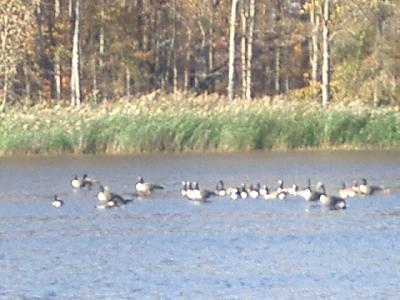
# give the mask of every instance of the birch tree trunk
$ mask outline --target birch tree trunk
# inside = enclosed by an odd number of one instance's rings
[[[330,17],[330,0],[325,0],[323,4],[323,34],[322,38],[323,46],[323,52],[322,75],[322,102],[323,106],[327,106],[329,104],[331,96],[330,91],[330,63],[331,59],[330,42],[330,33],[329,29]]]
[[[37,45],[35,50],[38,61],[39,68],[41,68],[42,70],[41,61],[43,60],[44,54],[43,38],[42,21],[42,17],[41,0],[37,0],[35,4],[35,18],[37,27],[36,38],[36,43]],[[38,80],[40,88],[38,90],[38,94],[39,102],[43,101],[42,100],[44,80],[43,81],[43,77],[39,72],[39,76]]]
[[[55,95],[57,100],[61,100],[61,95],[62,89],[61,91],[62,86],[61,81],[61,61],[59,53],[56,50],[54,57],[54,73],[55,91]],[[54,3],[54,12],[55,22],[57,22],[57,20],[60,16],[61,10],[61,0],[55,0]]]
[[[275,91],[278,95],[279,94],[281,90],[280,83],[280,76],[281,78],[280,72],[281,54],[280,47],[275,45],[274,69],[275,67],[274,78],[274,83]]]
[[[173,88],[173,92],[174,94],[178,92],[178,74],[176,58],[177,54],[175,49],[176,47],[176,37],[177,25],[176,18],[177,20],[176,11],[176,0],[173,0],[173,32],[171,49],[172,61]]]
[[[173,41],[172,39],[170,48],[164,46],[162,42],[168,40],[169,38],[168,26],[170,17],[169,16],[169,10],[164,8],[163,7],[161,14],[162,14],[161,19],[161,27],[163,31],[163,39],[160,43],[161,48],[160,49],[160,58],[159,60],[161,77],[161,89],[164,90],[167,88],[167,84],[169,81],[170,76],[171,54],[171,49],[173,49]]]
[[[186,59],[184,77],[184,91],[187,92],[188,92],[190,83],[190,79],[191,61],[191,50],[192,36],[192,32],[189,26],[187,26],[187,42]]]
[[[68,14],[70,18],[72,18],[73,12],[73,0],[67,0],[69,1],[68,4]]]
[[[96,57],[93,57],[92,62],[92,93],[93,101],[96,105],[98,101],[98,91],[97,86],[98,88],[97,81],[97,62]]]
[[[131,79],[131,75],[129,66],[126,66],[125,71],[126,88],[126,96],[131,96],[130,83]]]
[[[230,19],[230,27],[229,48],[229,61],[228,82],[228,86],[227,90],[228,94],[228,98],[231,102],[234,98],[234,93],[235,83],[234,78],[235,56],[235,29],[236,21],[237,7],[239,0],[232,0],[231,14]]]
[[[28,65],[27,58],[24,59],[23,68],[25,79],[25,91],[26,99],[30,104],[32,97],[32,88],[30,78],[29,68]]]
[[[310,55],[311,74],[311,78],[312,82],[317,82],[318,80],[318,57],[319,49],[318,44],[319,26],[320,20],[319,16],[316,12],[316,4],[315,0],[312,0],[310,10],[310,20],[312,28],[311,40]]]
[[[209,14],[209,24],[210,22],[208,33],[208,73],[210,73],[214,68],[214,47],[213,43],[214,31],[214,2],[213,0],[209,0],[210,13]],[[214,81],[212,81],[209,86],[209,88],[210,92],[214,92],[215,88],[215,86]]]
[[[109,91],[106,86],[106,82],[104,73],[105,67],[105,32],[106,16],[106,12],[107,0],[100,0],[100,26],[99,33],[98,48],[98,52],[97,56],[99,65],[97,69],[97,73],[93,75],[99,77],[95,80],[98,81],[98,87],[100,98],[100,100],[104,100],[108,99]]]
[[[250,0],[249,15],[248,33],[247,48],[247,55],[246,64],[247,64],[246,68],[247,72],[246,77],[246,92],[245,96],[246,100],[251,100],[252,96],[252,69],[253,47],[254,36],[255,18],[255,0]]]
[[[99,62],[100,72],[102,72],[104,65],[105,45],[105,34],[104,30],[105,16],[105,12],[106,0],[102,0],[101,5],[101,14],[100,12],[101,21],[99,37]]]
[[[5,109],[8,97],[8,89],[9,83],[8,68],[6,65],[4,68],[4,77],[3,92],[2,107],[1,105],[0,111],[4,111]]]
[[[241,91],[241,98],[244,99],[246,98],[247,85],[247,55],[246,53],[247,47],[247,2],[249,0],[243,0],[240,4],[240,8],[241,30],[241,80],[242,84]]]
[[[80,77],[80,38],[79,40],[80,32],[80,8],[81,0],[76,0],[75,5],[75,15],[74,30],[73,39],[72,60],[72,64],[71,69],[72,67],[71,82],[71,106],[75,106],[80,107],[81,100]]]
[[[6,110],[5,109],[5,106],[7,102],[8,94],[8,62],[6,56],[6,47],[8,43],[8,17],[6,14],[3,21],[5,23],[3,24],[4,28],[4,33],[1,34],[1,54],[0,67],[2,67],[4,73],[3,94],[2,105],[0,109],[2,111]]]

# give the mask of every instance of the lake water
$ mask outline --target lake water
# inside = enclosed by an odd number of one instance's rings
[[[0,158],[0,299],[356,299],[399,299],[400,288],[400,151],[340,151],[328,152],[308,151],[304,152],[263,152],[220,154],[167,154],[128,156],[80,156]],[[366,177],[371,184],[384,184],[392,189],[392,193],[349,199],[347,210],[330,211],[296,198],[272,201],[260,200],[231,200],[227,198],[213,198],[210,203],[196,205],[180,196],[180,183],[183,179],[198,180],[202,188],[213,188],[219,179],[224,179],[227,185],[262,182],[274,186],[280,176],[288,185],[295,182],[304,187],[308,177],[325,183],[329,192],[336,193],[340,182]],[[138,175],[164,185],[166,189],[145,200],[136,199],[122,208],[100,211],[95,209],[97,189],[73,191],[69,184],[71,177],[85,173],[96,178],[116,192],[127,196],[134,191],[134,183]],[[56,192],[66,204],[58,210],[51,207],[51,199]]]

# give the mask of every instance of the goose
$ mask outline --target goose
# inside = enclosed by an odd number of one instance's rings
[[[357,194],[358,194],[362,193],[360,191],[360,186],[357,180],[353,180],[352,186],[351,187],[353,191]]]
[[[163,186],[144,181],[143,177],[139,176],[138,179],[138,180],[135,185],[136,191],[142,195],[147,196],[148,196],[155,190],[161,190],[165,188]]]
[[[71,186],[76,189],[81,188],[82,185],[82,181],[78,178],[79,177],[75,175],[71,181]]]
[[[279,199],[282,200],[285,198],[286,195],[287,194],[281,191],[276,190],[272,191],[269,190],[268,186],[265,186],[264,188],[265,190],[264,199],[269,200]]]
[[[92,186],[96,183],[98,182],[94,179],[87,176],[89,175],[85,174],[84,174],[82,178],[83,186],[83,187],[88,186],[88,187],[90,190]]]
[[[111,199],[107,201],[107,205],[110,206],[115,207],[113,206],[118,206],[126,204],[132,200],[127,200],[125,199],[121,196],[117,194],[113,193],[111,193]]]
[[[334,196],[328,196],[326,193],[325,187],[323,184],[319,187],[322,189],[322,192],[319,199],[322,204],[329,207],[331,209],[337,210],[338,209],[346,209],[346,201],[342,197]]]
[[[314,191],[311,188],[311,180],[309,177],[307,187],[302,190],[298,190],[297,193],[297,194],[307,201],[313,201],[311,202],[319,201],[320,196],[322,193],[321,189],[320,188],[322,184],[321,182],[318,182]]]
[[[216,186],[215,192],[218,196],[222,197],[226,195],[227,193],[223,180],[219,180]]]
[[[54,198],[52,202],[52,206],[56,208],[60,208],[64,203],[61,199],[59,199],[57,195],[54,195]]]
[[[231,199],[234,200],[238,199],[240,195],[240,189],[236,187],[232,187],[228,189],[228,193]]]
[[[109,195],[109,199],[104,201],[100,201],[102,202],[101,204],[96,206],[97,209],[108,209],[112,208],[119,207],[122,205],[124,205],[132,201],[133,200],[127,200],[123,198],[123,197],[119,195],[114,193],[110,193]]]
[[[339,194],[341,198],[345,199],[347,198],[356,196],[356,193],[353,187],[346,187],[345,183],[343,182],[342,181],[342,186],[339,190]]]
[[[298,192],[299,189],[297,185],[295,184],[293,184],[292,187],[288,188],[287,190],[288,194],[293,195],[291,196],[296,196]]]
[[[287,189],[284,188],[284,183],[282,179],[278,179],[278,185],[277,189],[276,189],[278,193],[281,192],[287,193]]]
[[[202,191],[199,187],[199,186],[198,182],[195,181],[190,184],[189,189],[188,189],[186,194],[187,198],[188,198],[193,201],[203,202],[207,200],[209,198],[216,195],[217,194],[213,191],[202,189]]]
[[[370,185],[368,184],[366,179],[364,178],[362,178],[361,183],[359,186],[359,190],[361,194],[366,195],[371,195],[375,193],[376,192],[390,192],[390,190],[382,186]]]
[[[105,202],[111,200],[112,196],[110,191],[109,190],[108,186],[106,186],[100,185],[99,188],[100,190],[97,195],[97,199],[100,201]]]
[[[95,179],[89,178],[87,174],[84,174],[82,178],[77,178],[79,177],[75,175],[71,181],[71,185],[74,189],[78,189],[83,188],[87,186],[89,189],[97,182]]]
[[[241,199],[246,199],[248,196],[248,192],[246,188],[246,185],[244,184],[242,184],[241,187],[239,195],[240,195]]]
[[[116,201],[112,199],[109,200],[101,204],[96,206],[97,209],[108,209],[116,207],[120,206],[118,205],[120,204]]]
[[[259,192],[260,196],[264,197],[267,193],[268,192],[268,188],[267,185],[262,185],[259,190]]]
[[[187,195],[187,191],[190,184],[191,183],[189,183],[186,181],[182,181],[181,194],[184,197],[188,196]]]
[[[260,193],[260,184],[258,184],[260,183],[256,184],[256,186],[253,186],[253,184],[250,185],[249,191],[248,193],[251,198],[255,199],[259,197]]]

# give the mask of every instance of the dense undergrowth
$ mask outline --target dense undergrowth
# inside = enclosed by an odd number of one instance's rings
[[[129,153],[163,151],[225,151],[269,149],[334,149],[396,148],[400,146],[400,111],[395,107],[373,108],[357,103],[333,104],[327,109],[312,101],[274,98],[264,98],[248,102],[240,100],[229,103],[224,97],[213,95],[195,97],[191,95],[162,95],[155,93],[133,99],[122,99],[117,102],[94,105],[87,104],[78,109],[57,105],[50,107],[36,106],[28,108],[11,108],[0,115],[0,150],[1,154],[64,153]]]

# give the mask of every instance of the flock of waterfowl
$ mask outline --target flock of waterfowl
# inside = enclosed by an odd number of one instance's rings
[[[210,197],[229,197],[233,200],[251,198],[253,199],[262,198],[266,200],[281,199],[288,197],[298,197],[311,202],[318,202],[327,207],[334,210],[346,208],[346,199],[350,197],[354,197],[358,195],[367,196],[379,192],[387,193],[390,190],[382,186],[369,185],[364,177],[360,182],[354,181],[351,187],[346,187],[344,182],[338,192],[339,196],[328,195],[324,183],[318,182],[313,188],[311,185],[311,180],[308,178],[307,187],[301,188],[295,184],[285,189],[283,180],[279,179],[277,187],[273,190],[266,185],[254,184],[247,185],[243,184],[239,187],[232,187],[226,188],[223,181],[219,180],[214,189],[200,189],[198,181],[182,181],[181,194],[186,199],[197,202],[207,202]],[[120,195],[110,191],[109,187],[101,183],[85,174],[80,178],[76,175],[71,181],[71,185],[73,189],[92,188],[95,184],[99,184],[99,191],[97,197],[99,204],[95,206],[98,209],[108,209],[124,205],[132,201],[131,199],[126,199]],[[135,187],[136,191],[133,195],[135,197],[150,197],[154,191],[165,189],[162,185],[146,182],[143,177],[138,177]],[[65,203],[55,195],[52,203],[53,207],[58,208]]]

